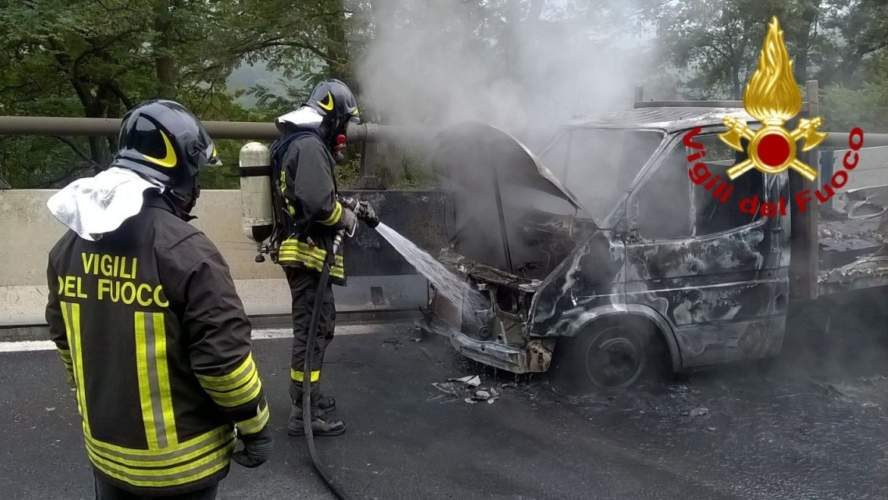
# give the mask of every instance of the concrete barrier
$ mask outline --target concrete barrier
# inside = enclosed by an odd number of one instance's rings
[[[848,182],[842,189],[850,189],[874,186],[888,185],[888,147],[864,147],[859,152],[859,161],[857,166],[848,177]],[[833,151],[835,159],[834,171],[842,168],[842,162],[847,149]],[[830,181],[828,179],[822,179],[821,183]]]
[[[46,278],[46,261],[49,250],[66,229],[52,217],[44,205],[55,190],[0,190],[0,232],[5,236],[0,245],[0,327],[44,324],[44,308],[47,295]],[[271,262],[255,263],[256,247],[243,235],[240,222],[240,192],[236,190],[205,190],[202,195],[195,213],[198,217],[194,222],[219,248],[230,268],[249,315],[288,314],[290,297],[280,267]],[[425,281],[375,232],[363,227],[346,248],[346,264],[349,280],[348,288],[334,287],[339,309],[343,311],[378,311],[415,308],[425,303]],[[376,206],[382,220],[426,248],[434,249],[440,246],[446,233],[446,199],[441,193],[420,191],[362,191],[348,193],[368,200]]]

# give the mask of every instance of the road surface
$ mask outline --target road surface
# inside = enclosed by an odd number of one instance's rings
[[[846,353],[825,371],[807,359],[781,359],[685,376],[657,392],[571,398],[553,392],[543,377],[516,378],[458,358],[442,338],[428,337],[416,341],[417,332],[406,322],[345,327],[329,350],[324,389],[337,397],[338,413],[350,426],[344,437],[319,439],[319,448],[333,475],[357,498],[888,498],[888,364],[879,340],[866,350],[865,363]],[[83,449],[73,396],[64,383],[63,369],[54,351],[40,350],[40,344],[0,344],[0,372],[0,415],[4,422],[0,469],[0,490],[7,499],[93,498],[92,477]],[[272,410],[271,423],[276,441],[271,462],[253,471],[235,465],[220,489],[219,499],[331,498],[311,469],[303,441],[285,436],[289,342],[284,331],[263,331],[255,343],[256,357]],[[459,384],[435,386],[453,377],[480,374],[483,388],[493,388],[501,396],[492,403],[464,401],[470,390]]]

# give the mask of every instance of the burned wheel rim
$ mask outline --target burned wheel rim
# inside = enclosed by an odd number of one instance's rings
[[[617,327],[607,328],[596,334],[594,339],[588,346],[585,356],[585,369],[587,377],[594,385],[604,388],[621,388],[630,386],[637,380],[644,371],[646,360],[644,347],[632,333]]]

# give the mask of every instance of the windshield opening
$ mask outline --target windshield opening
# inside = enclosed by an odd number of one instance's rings
[[[601,223],[663,140],[663,133],[655,131],[591,128],[566,129],[542,155],[543,162],[566,188],[578,199],[587,215]]]

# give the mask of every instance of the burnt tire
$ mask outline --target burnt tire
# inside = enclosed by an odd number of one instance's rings
[[[609,321],[591,325],[572,337],[566,337],[559,340],[555,350],[550,381],[560,393],[579,394],[593,392],[618,392],[633,388],[655,389],[664,383],[670,375],[669,352],[655,327],[644,321]]]

